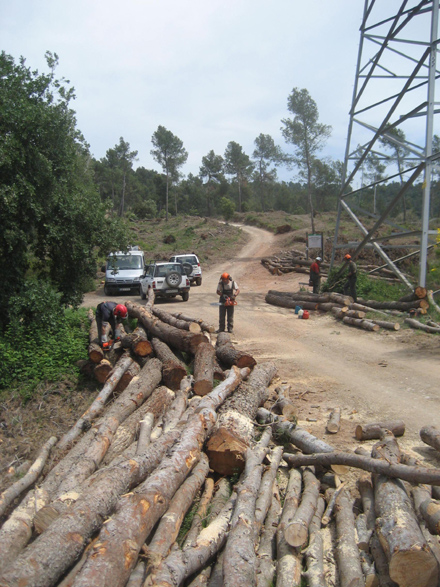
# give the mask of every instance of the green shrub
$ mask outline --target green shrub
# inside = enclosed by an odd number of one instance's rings
[[[0,336],[0,390],[17,390],[24,400],[28,400],[39,385],[56,382],[77,377],[79,372],[75,362],[87,358],[88,325],[85,308],[74,310],[70,308],[63,309],[59,302],[60,295],[46,284],[35,282],[31,286],[24,289],[22,296],[11,298],[11,304],[14,309],[13,319]]]

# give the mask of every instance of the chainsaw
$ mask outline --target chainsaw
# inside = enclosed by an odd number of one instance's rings
[[[229,297],[226,297],[225,301],[224,302],[224,306],[228,307],[229,306],[233,306],[237,305],[237,302]]]

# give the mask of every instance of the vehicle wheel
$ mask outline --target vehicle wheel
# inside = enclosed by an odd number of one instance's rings
[[[142,288],[140,288],[140,295],[141,299],[145,300],[146,298],[146,293],[143,292]]]
[[[104,286],[104,293],[106,296],[110,296],[113,295],[111,290],[105,285]]]
[[[183,263],[183,269],[184,273],[188,276],[192,273],[193,269],[192,265],[188,263]]]
[[[182,299],[184,302],[188,301],[189,297],[189,292],[184,292],[182,295]]]
[[[173,271],[169,273],[168,274],[165,279],[168,285],[173,288],[177,288],[180,284],[181,279],[181,275],[179,275],[179,273]]]
[[[196,284],[197,286],[201,286],[202,282],[202,278],[201,277],[197,277],[199,278],[196,278]]]

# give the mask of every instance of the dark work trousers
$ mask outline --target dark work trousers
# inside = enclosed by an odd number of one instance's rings
[[[118,305],[114,302],[103,302],[97,305],[95,318],[96,318],[98,334],[99,344],[102,345],[102,336],[105,332],[107,325],[109,323],[114,334],[116,327],[116,320],[113,314],[113,309]]]
[[[320,277],[318,274],[314,273],[313,272],[310,276],[310,279],[312,283],[313,287],[313,293],[315,294],[319,294],[320,282]]]
[[[353,299],[355,303],[357,301],[356,288],[357,274],[351,276],[350,275],[344,285],[344,295],[350,295]]]
[[[222,304],[219,307],[219,330],[224,332],[225,328],[225,320],[227,315],[227,328],[230,333],[233,329],[234,306],[226,306]]]

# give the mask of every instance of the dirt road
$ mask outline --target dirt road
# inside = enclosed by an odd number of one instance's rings
[[[251,236],[250,242],[226,265],[216,266],[204,271],[202,287],[192,287],[189,301],[157,302],[170,311],[183,311],[187,314],[202,318],[217,326],[218,314],[216,287],[220,274],[227,270],[239,284],[241,291],[235,313],[234,341],[237,347],[250,351],[259,361],[273,360],[277,363],[280,380],[292,384],[292,398],[297,399],[299,423],[321,438],[325,438],[325,423],[332,408],[339,406],[342,411],[342,424],[340,434],[326,438],[327,442],[344,447],[352,442],[355,423],[401,419],[407,424],[403,444],[422,453],[426,451],[419,439],[419,429],[426,425],[440,426],[440,338],[411,330],[368,332],[342,325],[329,315],[312,313],[309,320],[298,320],[293,311],[265,304],[264,297],[268,290],[296,291],[308,276],[292,273],[277,277],[270,275],[260,262],[260,257],[280,251],[280,246],[276,236],[261,229],[245,226],[244,230]],[[100,289],[96,294],[88,294],[83,305],[94,305],[105,298]],[[111,298],[122,301],[127,297]],[[139,297],[129,299],[141,302]]]

